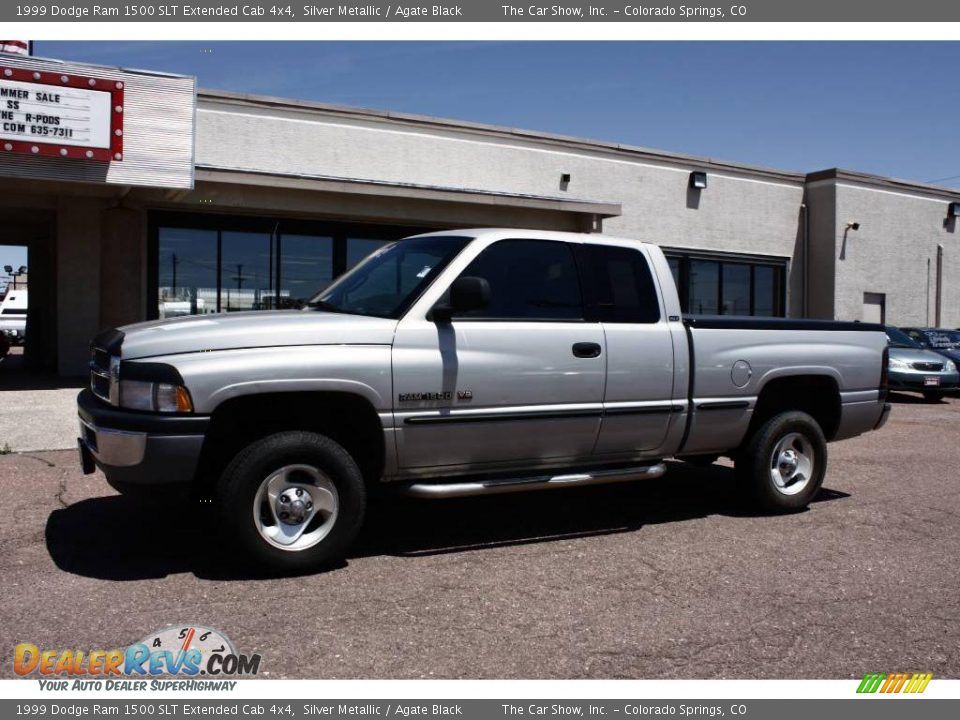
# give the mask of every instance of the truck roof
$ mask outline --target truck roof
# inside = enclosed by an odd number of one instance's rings
[[[557,231],[517,228],[459,228],[416,235],[406,239],[435,236],[465,236],[473,238],[506,239],[529,239],[552,240],[583,243],[612,241],[635,244],[647,244],[642,241],[633,238],[597,233]]]

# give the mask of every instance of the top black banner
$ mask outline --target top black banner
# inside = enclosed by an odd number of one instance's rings
[[[648,3],[615,0],[538,2],[510,0],[440,0],[428,3],[375,0],[366,3],[334,2],[286,3],[233,2],[229,0],[194,0],[188,3],[158,2],[120,2],[116,0],[51,2],[40,1],[4,4],[0,9],[0,22],[279,22],[683,22],[960,22],[960,3],[951,0],[738,0],[677,2],[670,0]]]

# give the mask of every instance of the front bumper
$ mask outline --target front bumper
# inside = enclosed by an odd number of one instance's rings
[[[195,474],[209,420],[206,416],[165,415],[119,409],[99,400],[88,388],[78,395],[78,411],[81,434],[79,440],[81,463],[85,473],[92,472],[91,462],[103,471],[110,483],[116,485],[165,485],[191,482]]]
[[[953,392],[957,391],[960,375],[956,372],[944,372],[896,369],[891,368],[888,372],[888,384],[891,389],[903,389],[917,391],[930,391]],[[928,379],[937,378],[937,384],[929,384]]]

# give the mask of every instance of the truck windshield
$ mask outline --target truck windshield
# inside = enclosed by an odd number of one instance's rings
[[[385,246],[369,256],[327,288],[312,298],[306,307],[316,310],[390,318],[399,318],[429,285],[438,274],[473,238],[458,236],[430,236],[395,242]]]

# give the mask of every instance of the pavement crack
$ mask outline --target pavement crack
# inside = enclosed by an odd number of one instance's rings
[[[65,508],[69,507],[70,503],[66,501],[65,497],[67,490],[67,482],[66,477],[61,477],[58,482],[58,489],[55,495],[55,498],[61,507]]]
[[[21,457],[28,458],[40,462],[44,464],[48,467],[56,467],[56,464],[44,458],[39,457],[25,453],[20,453]]]

